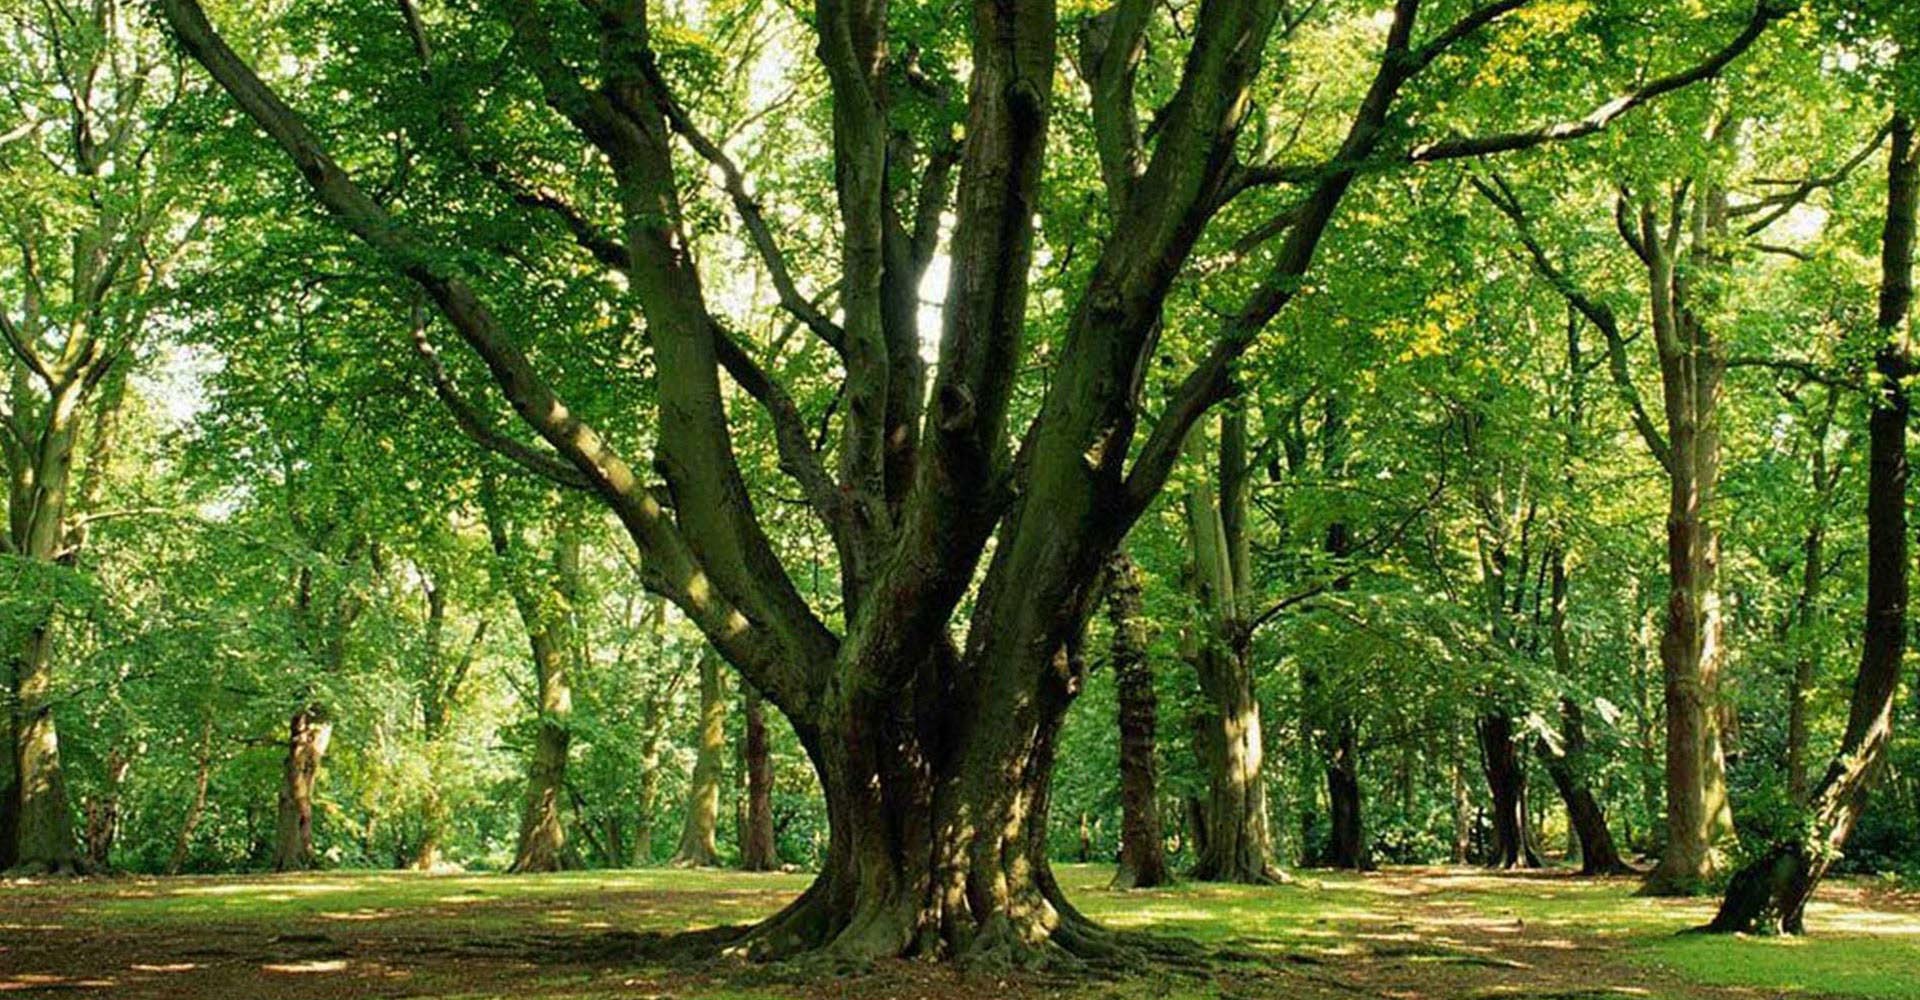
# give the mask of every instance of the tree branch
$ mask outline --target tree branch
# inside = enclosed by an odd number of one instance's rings
[[[1633,381],[1626,351],[1627,341],[1611,308],[1588,295],[1547,254],[1517,196],[1501,177],[1495,174],[1491,185],[1477,176],[1470,179],[1476,190],[1513,223],[1517,236],[1528,253],[1533,270],[1596,328],[1600,330],[1606,342],[1609,370],[1619,396],[1629,408],[1633,424],[1661,467],[1671,470],[1673,461],[1670,447],[1649,413]]]
[[[411,313],[411,341],[426,367],[435,393],[449,412],[460,431],[477,445],[565,488],[587,490],[593,485],[579,470],[552,454],[542,452],[490,426],[477,407],[460,394],[427,334],[427,319],[423,303],[416,300]]]
[[[1772,23],[1798,7],[1797,1],[1759,0],[1742,31],[1708,58],[1685,69],[1658,78],[1602,104],[1582,118],[1517,131],[1439,140],[1414,147],[1406,156],[1407,162],[1433,162],[1510,152],[1596,134],[1627,113],[1663,95],[1715,76],[1751,47]]]
[[[643,66],[662,112],[671,126],[695,152],[720,171],[723,188],[731,200],[775,287],[781,306],[810,329],[837,352],[845,354],[845,332],[798,290],[785,256],[766,221],[758,202],[748,190],[741,170],[724,150],[704,134],[672,94],[655,61],[649,58]]]

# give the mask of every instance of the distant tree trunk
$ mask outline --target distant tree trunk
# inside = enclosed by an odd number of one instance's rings
[[[1494,837],[1489,866],[1502,869],[1541,867],[1541,862],[1533,846],[1526,794],[1527,786],[1525,766],[1515,736],[1512,717],[1503,712],[1489,710],[1479,718],[1478,731],[1484,773],[1491,793]]]
[[[1575,837],[1582,862],[1581,873],[1585,875],[1627,874],[1634,870],[1622,860],[1610,831],[1605,814],[1592,790],[1584,769],[1587,751],[1583,715],[1578,705],[1570,699],[1563,699],[1560,744],[1557,749],[1543,740],[1540,747],[1542,760],[1568,813],[1570,828]]]
[[[1107,610],[1112,627],[1111,661],[1116,682],[1120,747],[1119,762],[1122,821],[1118,864],[1112,884],[1114,888],[1151,888],[1172,883],[1159,814],[1156,751],[1158,703],[1148,648],[1148,637],[1139,570],[1124,552],[1118,552],[1108,565]]]
[[[1474,830],[1474,807],[1466,776],[1467,766],[1456,760],[1451,769],[1451,776],[1454,828],[1453,833],[1451,859],[1454,864],[1466,864],[1472,856]]]
[[[714,654],[707,652],[700,659],[700,708],[696,761],[689,783],[681,837],[670,864],[683,867],[708,867],[718,864],[716,840],[721,772],[723,767],[726,703],[721,665]]]
[[[1217,485],[1204,481],[1190,489],[1186,497],[1194,595],[1204,613],[1199,624],[1188,630],[1187,656],[1198,676],[1206,709],[1199,715],[1198,747],[1209,785],[1205,813],[1206,842],[1189,874],[1198,880],[1260,884],[1284,878],[1272,862],[1272,841],[1266,797],[1260,705],[1255,694],[1250,644],[1239,605],[1245,601],[1243,586],[1250,573],[1245,528],[1245,411],[1236,407],[1222,417]],[[1189,438],[1188,451],[1207,469],[1207,434],[1197,428]]]
[[[1815,654],[1807,634],[1816,619],[1825,570],[1825,521],[1844,466],[1827,461],[1826,440],[1840,398],[1838,387],[1830,387],[1824,411],[1810,429],[1812,484],[1816,502],[1804,537],[1801,586],[1791,616],[1784,622],[1783,639],[1797,639],[1787,690],[1788,714],[1785,760],[1789,796],[1797,806],[1806,803],[1808,787],[1807,761],[1809,701],[1814,678]]]
[[[303,707],[290,717],[278,804],[275,845],[272,866],[275,871],[302,871],[313,867],[313,802],[315,782],[330,742],[332,724],[322,707],[316,704]]]
[[[769,736],[761,696],[749,685],[744,684],[746,799],[740,849],[740,867],[746,871],[772,871],[779,867],[775,838],[772,807],[773,766]]]
[[[1866,803],[1867,794],[1882,765],[1892,737],[1892,723],[1904,652],[1910,573],[1905,509],[1910,478],[1906,443],[1911,404],[1903,381],[1915,368],[1901,336],[1911,310],[1916,204],[1920,199],[1920,154],[1916,153],[1912,120],[1904,114],[1895,116],[1889,165],[1888,205],[1883,237],[1883,273],[1878,325],[1885,340],[1875,359],[1881,385],[1869,417],[1868,590],[1862,650],[1843,741],[1808,801],[1809,823],[1792,827],[1795,835],[1782,839],[1732,878],[1718,913],[1707,929],[1716,932],[1803,932],[1806,902],[1845,844]]]
[[[1360,781],[1358,728],[1350,697],[1326,695],[1315,668],[1304,680],[1316,696],[1311,699],[1319,738],[1315,742],[1319,751],[1327,790],[1330,831],[1326,852],[1320,861],[1332,868],[1359,871],[1373,868],[1364,827],[1364,806]],[[1330,481],[1347,473],[1350,441],[1347,425],[1347,403],[1339,393],[1328,393],[1321,433],[1323,466]],[[1344,521],[1335,520],[1326,530],[1323,549],[1337,568],[1353,554],[1352,528]],[[1330,588],[1339,593],[1350,589],[1351,581],[1342,575]]]
[[[132,760],[116,748],[108,754],[105,779],[101,792],[87,800],[85,812],[86,822],[84,841],[88,866],[95,871],[104,871],[109,868],[112,850],[120,825],[120,792]]]
[[[1621,858],[1608,826],[1606,816],[1591,787],[1583,713],[1578,703],[1569,697],[1561,697],[1562,727],[1557,747],[1545,739],[1540,741],[1541,758],[1568,813],[1570,827],[1578,841],[1583,875],[1624,874],[1633,871]],[[1572,677],[1574,671],[1572,647],[1566,626],[1569,585],[1565,554],[1557,549],[1550,556],[1549,641],[1557,672],[1563,677]]]
[[[17,813],[20,788],[14,764],[14,714],[10,709],[0,712],[0,873],[14,868],[17,844],[18,819]],[[5,684],[4,693],[10,696],[15,687],[11,662],[5,662],[6,676],[0,678]]]
[[[550,872],[567,868],[566,833],[562,809],[566,792],[566,774],[570,742],[571,693],[567,670],[574,653],[570,616],[578,596],[579,540],[572,533],[563,531],[555,544],[554,569],[555,583],[548,596],[560,606],[553,606],[524,583],[514,592],[527,632],[536,674],[539,717],[534,746],[529,762],[528,783],[512,872]]]
[[[196,754],[196,770],[193,795],[190,800],[166,868],[166,875],[177,875],[184,867],[191,850],[192,840],[205,810],[213,765],[213,719],[210,711],[203,723],[199,745]]]
[[[1330,751],[1326,764],[1326,772],[1331,830],[1326,862],[1333,868],[1359,871],[1370,870],[1374,867],[1365,838],[1362,797],[1358,771],[1358,739],[1351,712],[1342,711],[1335,721],[1338,727],[1329,739]]]

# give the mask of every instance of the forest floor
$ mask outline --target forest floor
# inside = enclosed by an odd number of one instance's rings
[[[1711,901],[1640,900],[1631,880],[1579,879],[1563,872],[1500,875],[1467,868],[1399,868],[1363,876],[1304,873],[1294,885],[1266,889],[1183,884],[1164,891],[1120,893],[1105,889],[1108,868],[1062,865],[1060,879],[1083,911],[1113,927],[1189,938],[1224,949],[1204,970],[998,977],[903,961],[847,978],[796,978],[794,971],[672,957],[688,949],[676,933],[747,922],[774,910],[804,886],[805,876],[657,870],[526,876],[336,872],[296,876],[100,879],[76,883],[0,885],[0,995],[172,1000],[251,1000],[413,997],[534,1000],[856,998],[1070,997],[1079,1000],[1183,1000],[1187,998],[1532,998],[1536,1000],[1635,998],[1920,997],[1920,899],[1861,883],[1829,883],[1809,913],[1810,936],[1795,941],[1676,936],[1711,915]]]

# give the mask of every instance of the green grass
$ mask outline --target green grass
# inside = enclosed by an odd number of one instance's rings
[[[836,987],[713,962],[697,968],[652,966],[608,947],[638,935],[750,922],[772,911],[806,885],[806,876],[648,870],[527,877],[354,873],[212,879],[137,879],[0,887],[0,990],[43,986],[86,996],[82,982],[113,982],[115,997],[252,997],[264,977],[293,997],[394,995],[477,998],[681,996],[737,1000],[841,995]],[[1641,900],[1630,881],[1490,875],[1470,870],[1405,870],[1370,876],[1309,874],[1282,888],[1185,884],[1153,892],[1112,892],[1104,866],[1061,866],[1060,879],[1078,906],[1108,927],[1184,937],[1232,950],[1211,975],[1173,972],[1028,984],[1025,994],[1103,1000],[1384,995],[1433,997],[1912,998],[1920,999],[1920,916],[1838,886],[1811,909],[1806,939],[1770,940],[1678,936],[1710,915],[1711,901]],[[981,984],[917,963],[854,981],[847,996],[978,996]],[[62,948],[76,931],[83,948]]]

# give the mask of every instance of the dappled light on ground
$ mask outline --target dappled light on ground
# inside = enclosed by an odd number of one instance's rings
[[[773,912],[806,886],[806,876],[667,870],[522,876],[394,874],[107,880],[0,888],[0,991],[8,995],[166,999],[402,997],[521,998],[755,998],[1057,996],[1138,1000],[1232,997],[1545,998],[1655,997],[1766,1000],[1776,997],[1920,998],[1920,915],[1911,899],[1835,884],[1810,914],[1811,938],[1779,941],[1678,936],[1710,915],[1711,901],[1641,900],[1632,881],[1581,879],[1561,873],[1506,875],[1467,869],[1409,868],[1365,875],[1306,873],[1294,885],[1260,888],[1187,884],[1150,892],[1111,892],[1104,866],[1063,866],[1059,877],[1078,906],[1111,928],[1192,939],[1214,950],[1205,970],[1149,967],[1115,976],[1090,969],[1071,978],[975,977],[918,963],[893,963],[847,980],[716,960],[711,937],[689,941],[684,933],[746,923]]]

